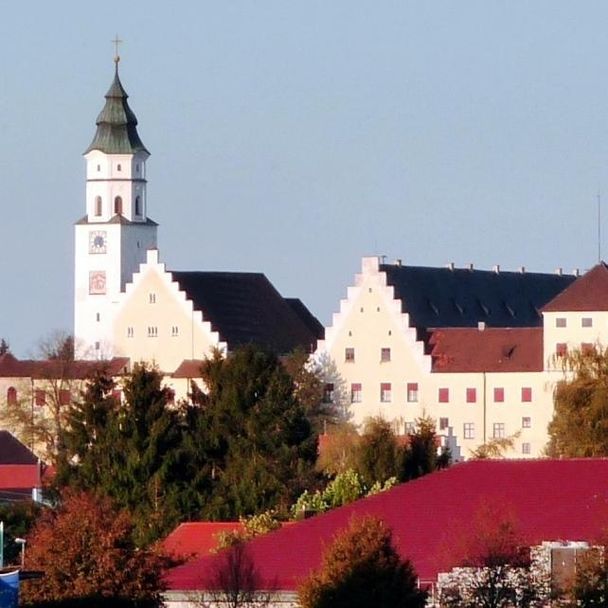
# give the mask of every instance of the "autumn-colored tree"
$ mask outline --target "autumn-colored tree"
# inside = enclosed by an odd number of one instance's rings
[[[536,589],[530,574],[530,552],[519,531],[516,519],[506,506],[498,503],[488,502],[480,506],[472,521],[467,525],[467,529],[450,540],[451,551],[462,567],[452,574],[451,581],[442,591],[441,603],[442,607],[465,608],[522,608],[533,606],[538,598],[539,589]]]
[[[393,545],[391,530],[381,520],[371,517],[360,519],[353,519],[347,529],[338,534],[325,552],[320,569],[314,572],[303,582],[298,592],[301,608],[368,608],[372,606],[381,606],[385,608],[421,608],[425,605],[426,594],[417,588],[417,577],[410,562],[401,558]]]
[[[548,455],[556,457],[587,457],[608,456],[608,351],[598,347],[587,351],[572,351],[562,358],[562,364],[567,377],[557,385],[554,398],[554,416],[548,427],[550,440],[547,449]]]
[[[112,598],[131,601],[134,606],[158,606],[160,602],[162,557],[150,550],[137,548],[132,541],[132,522],[127,512],[116,510],[109,499],[97,497],[91,494],[66,492],[62,497],[58,508],[44,511],[27,537],[26,568],[44,571],[44,577],[24,585],[22,593],[25,603],[48,602],[81,598]]]
[[[357,470],[358,451],[360,436],[355,426],[347,422],[342,422],[331,427],[329,431],[319,438],[319,454],[316,465],[317,470],[328,476],[334,476],[345,472],[350,469]]]

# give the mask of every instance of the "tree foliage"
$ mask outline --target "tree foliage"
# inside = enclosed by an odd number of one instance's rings
[[[598,347],[589,351],[574,351],[563,357],[563,366],[567,377],[557,385],[554,398],[554,416],[548,427],[549,435],[548,454],[555,457],[587,457],[608,456],[608,349],[603,350]]]
[[[301,608],[366,608],[373,606],[408,608],[421,608],[425,605],[426,594],[418,589],[416,574],[410,562],[402,560],[393,545],[391,531],[381,520],[369,517],[364,519],[352,520],[348,528],[336,536],[324,555],[320,569],[312,573],[302,584],[298,592]]]
[[[409,434],[407,443],[404,448],[402,459],[402,468],[399,475],[400,481],[408,481],[449,466],[451,458],[448,448],[438,446],[435,421],[431,417],[423,416],[416,420],[414,430]]]
[[[0,341],[0,356],[4,355],[6,353],[10,352],[10,347],[8,342],[3,338],[1,338]]]
[[[9,503],[0,505],[0,519],[4,524],[4,564],[5,566],[18,564],[20,559],[20,546],[15,542],[15,538],[24,538],[29,532],[40,512],[40,507],[37,503],[29,502],[21,502]]]
[[[562,599],[562,605],[570,607],[591,608],[605,608],[608,604],[608,567],[606,549],[608,539],[603,539],[602,545],[589,549],[577,557],[576,564],[576,571],[572,588],[564,590],[566,597]]]
[[[26,553],[26,568],[44,571],[44,577],[23,586],[23,598],[26,603],[65,600],[79,598],[114,598],[118,600],[126,600],[134,606],[156,606],[160,604],[162,558],[149,550],[136,548],[132,540],[132,521],[125,511],[116,511],[110,500],[89,494],[68,492],[57,509],[45,509],[28,537],[28,549]]]

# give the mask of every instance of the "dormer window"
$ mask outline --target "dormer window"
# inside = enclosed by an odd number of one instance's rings
[[[121,163],[117,164],[117,171],[120,172],[121,170],[121,164],[119,164]]]
[[[100,172],[101,170],[101,166],[99,163],[97,166],[97,172]]]
[[[123,210],[122,203],[122,199],[120,196],[116,196],[114,200],[114,214],[121,215],[122,215]]]

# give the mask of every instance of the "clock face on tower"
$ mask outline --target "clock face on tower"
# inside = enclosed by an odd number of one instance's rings
[[[91,271],[89,274],[89,294],[94,295],[104,295],[106,292],[106,275],[105,271]]]
[[[91,231],[89,235],[89,253],[94,254],[102,254],[106,253],[107,247],[107,236],[106,231],[97,230],[99,231]]]

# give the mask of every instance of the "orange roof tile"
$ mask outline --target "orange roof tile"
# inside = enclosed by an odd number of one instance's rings
[[[186,558],[197,557],[207,555],[217,548],[218,544],[218,534],[243,530],[244,526],[241,522],[206,522],[190,522],[181,524],[167,536],[163,543],[163,547],[166,553],[175,557],[182,558]]]
[[[608,267],[605,262],[601,262],[592,268],[544,306],[541,312],[592,311],[608,311]]]

